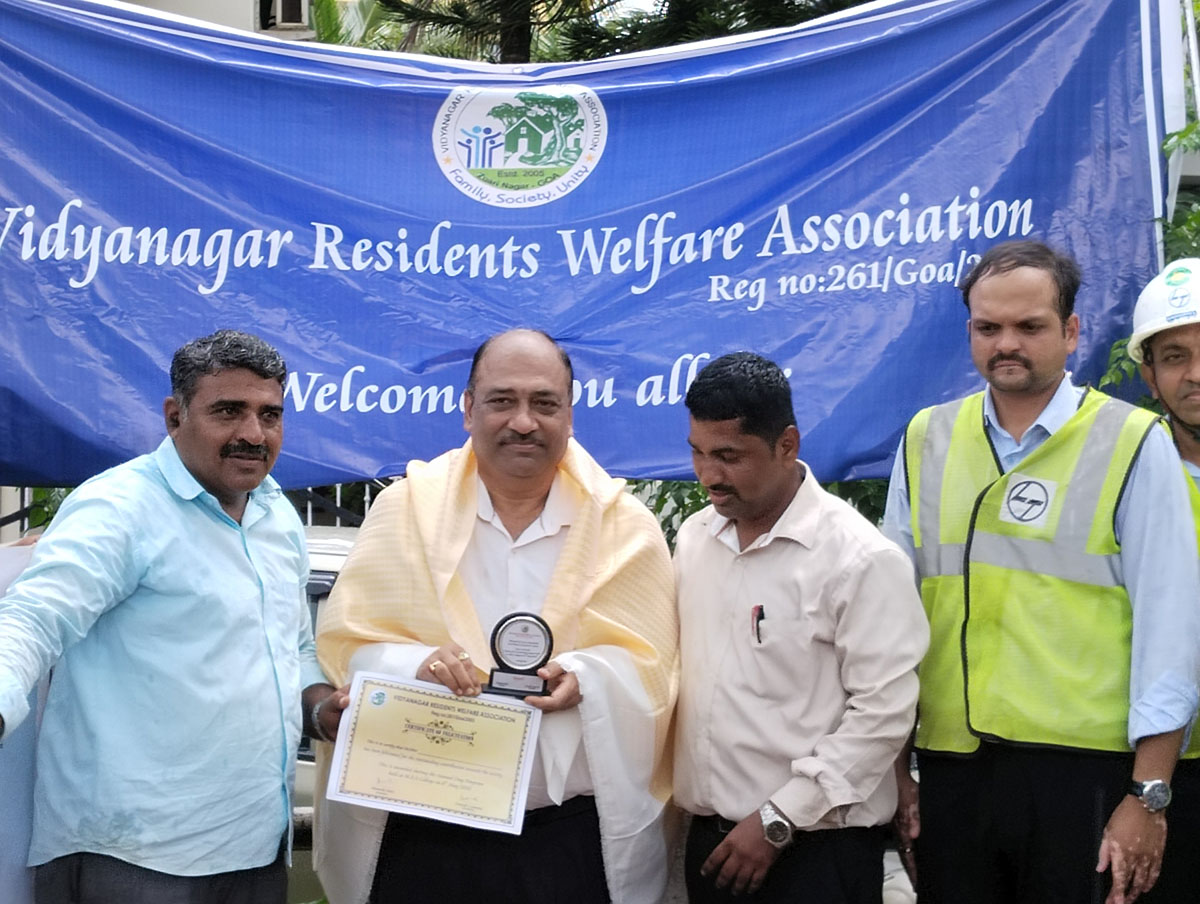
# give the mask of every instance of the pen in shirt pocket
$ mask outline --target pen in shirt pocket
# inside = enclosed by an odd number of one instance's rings
[[[758,645],[762,643],[762,623],[765,619],[765,609],[763,605],[755,605],[752,609],[752,635]]]

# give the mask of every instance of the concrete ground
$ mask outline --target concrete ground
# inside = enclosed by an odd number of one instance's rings
[[[896,852],[890,849],[884,856],[883,904],[915,904],[916,898]],[[320,885],[311,871],[311,851],[295,851],[294,863],[289,880],[289,902],[314,902],[321,897]],[[661,904],[688,904],[683,877],[682,843],[677,848],[677,854],[673,861],[666,894]]]

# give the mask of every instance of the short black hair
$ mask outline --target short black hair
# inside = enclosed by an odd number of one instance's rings
[[[1003,274],[1021,267],[1030,267],[1048,272],[1056,284],[1058,294],[1057,306],[1060,319],[1064,324],[1074,311],[1075,299],[1081,283],[1081,272],[1075,260],[1067,254],[1058,252],[1042,242],[1030,240],[1005,242],[988,250],[962,281],[959,287],[962,293],[964,303],[970,311],[969,293],[978,281],[988,275]]]
[[[192,341],[175,351],[171,364],[170,375],[172,393],[181,408],[186,409],[195,394],[200,377],[234,369],[246,369],[265,379],[273,379],[283,386],[287,373],[286,364],[276,349],[257,336],[239,331],[226,329]]]
[[[738,419],[743,433],[760,437],[773,447],[787,427],[796,425],[790,385],[781,368],[772,361],[752,352],[740,351],[717,358],[701,370],[686,393],[685,403],[692,417],[701,421],[720,421]]]
[[[474,353],[466,385],[465,392],[473,396],[478,368],[485,353],[494,340],[511,333],[520,332],[532,333],[543,337],[557,350],[561,361],[567,372],[567,383],[568,397],[573,393],[574,376],[572,363],[569,355],[563,347],[547,333],[543,330],[530,328],[516,328],[491,336],[478,346]]]

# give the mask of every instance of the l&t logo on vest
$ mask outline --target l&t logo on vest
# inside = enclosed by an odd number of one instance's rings
[[[1045,524],[1057,487],[1056,482],[1040,478],[1033,478],[1013,473],[1000,515],[1000,521],[1034,527],[1040,527]]]

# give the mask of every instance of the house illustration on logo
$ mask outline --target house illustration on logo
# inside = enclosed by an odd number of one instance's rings
[[[553,122],[551,117],[547,115],[537,116],[525,115],[506,130],[505,137],[505,154],[511,156],[517,154],[541,155],[544,142],[553,134]]]
[[[514,99],[520,103],[505,103],[494,106],[487,112],[489,116],[504,124],[504,141],[505,165],[544,166],[568,167],[578,160],[582,150],[581,135],[584,125],[578,102],[570,95],[555,95],[543,92],[519,92]]]

